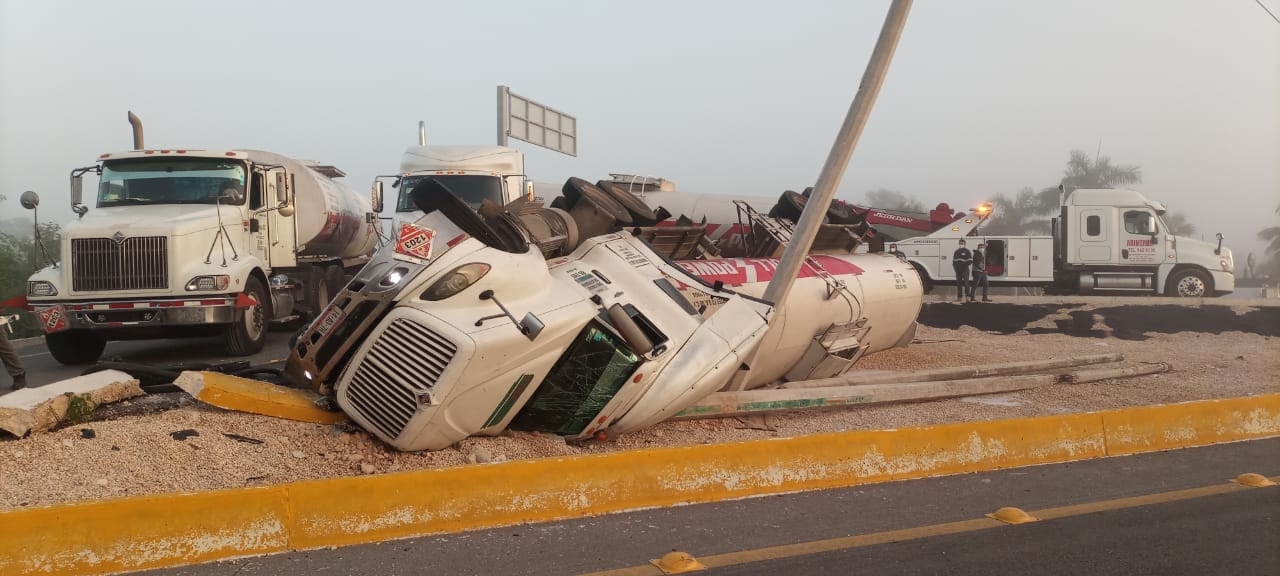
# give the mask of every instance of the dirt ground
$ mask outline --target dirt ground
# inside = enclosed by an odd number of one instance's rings
[[[1214,323],[1170,323],[1160,311],[1149,312],[1162,322],[1145,322],[1102,305],[1047,307],[1042,314],[1013,318],[999,308],[966,308],[931,297],[914,345],[865,357],[855,369],[908,370],[1120,352],[1126,367],[1147,362],[1168,362],[1173,371],[1156,375],[1075,385],[1052,385],[1023,392],[894,405],[864,406],[819,412],[774,414],[764,418],[669,422],[610,441],[571,445],[552,435],[511,432],[493,438],[472,438],[439,452],[399,453],[355,427],[314,425],[230,412],[199,404],[179,393],[165,398],[146,397],[112,408],[111,418],[19,439],[0,437],[0,510],[90,500],[173,492],[199,491],[550,456],[600,453],[628,449],[762,439],[832,431],[889,428],[1091,411],[1122,407],[1280,392],[1280,337],[1276,336],[1275,310],[1254,317],[1261,310],[1247,305],[1213,306]]]

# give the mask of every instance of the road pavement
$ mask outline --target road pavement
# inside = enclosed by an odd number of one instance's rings
[[[950,574],[960,576],[993,574],[1096,575],[1122,574],[1201,575],[1280,574],[1280,486],[1250,488],[1227,481],[1245,472],[1280,476],[1279,438],[1130,456],[633,512],[598,517],[243,559],[143,573],[151,575],[307,575],[319,573],[382,576],[420,574],[468,575],[661,574],[649,561],[677,549],[713,565],[705,574]],[[1005,525],[984,516],[1009,505],[1044,518],[1031,524]]]

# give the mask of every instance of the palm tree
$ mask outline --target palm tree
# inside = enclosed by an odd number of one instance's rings
[[[1264,251],[1267,256],[1267,259],[1262,268],[1263,272],[1273,276],[1280,276],[1280,226],[1273,226],[1264,229],[1258,232],[1257,237],[1260,239],[1269,242]],[[1276,210],[1276,214],[1280,216],[1280,205]]]
[[[1046,213],[1038,194],[1030,187],[1023,187],[1013,199],[1000,193],[991,200],[994,206],[992,218],[981,228],[988,234],[997,235],[1046,234],[1050,233],[1049,222],[1041,217]],[[1057,203],[1055,196],[1054,205]]]
[[[1061,183],[1067,197],[1077,189],[1103,189],[1138,184],[1142,179],[1141,168],[1135,165],[1113,165],[1110,157],[1102,156],[1092,159],[1082,150],[1072,150]],[[1038,216],[1038,219],[1029,217],[1026,221],[1026,230],[1049,230],[1050,226],[1047,217],[1058,212],[1060,189],[1056,186],[1043,188],[1032,200],[1027,200],[1027,207],[1030,211],[1030,216]]]

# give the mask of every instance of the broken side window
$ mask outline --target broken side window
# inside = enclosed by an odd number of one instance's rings
[[[579,434],[617,393],[637,369],[641,360],[623,341],[594,320],[583,331],[553,367],[538,389],[510,425],[511,429],[547,432],[566,436]]]

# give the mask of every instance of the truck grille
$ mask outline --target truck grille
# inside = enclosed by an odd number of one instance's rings
[[[95,291],[163,289],[168,287],[167,255],[166,237],[131,237],[118,242],[110,238],[80,238],[71,240],[72,281],[74,291]]]
[[[397,438],[423,401],[420,397],[433,387],[457,351],[456,345],[428,328],[405,318],[396,318],[375,343],[356,371],[345,393],[353,408],[389,438]]]

